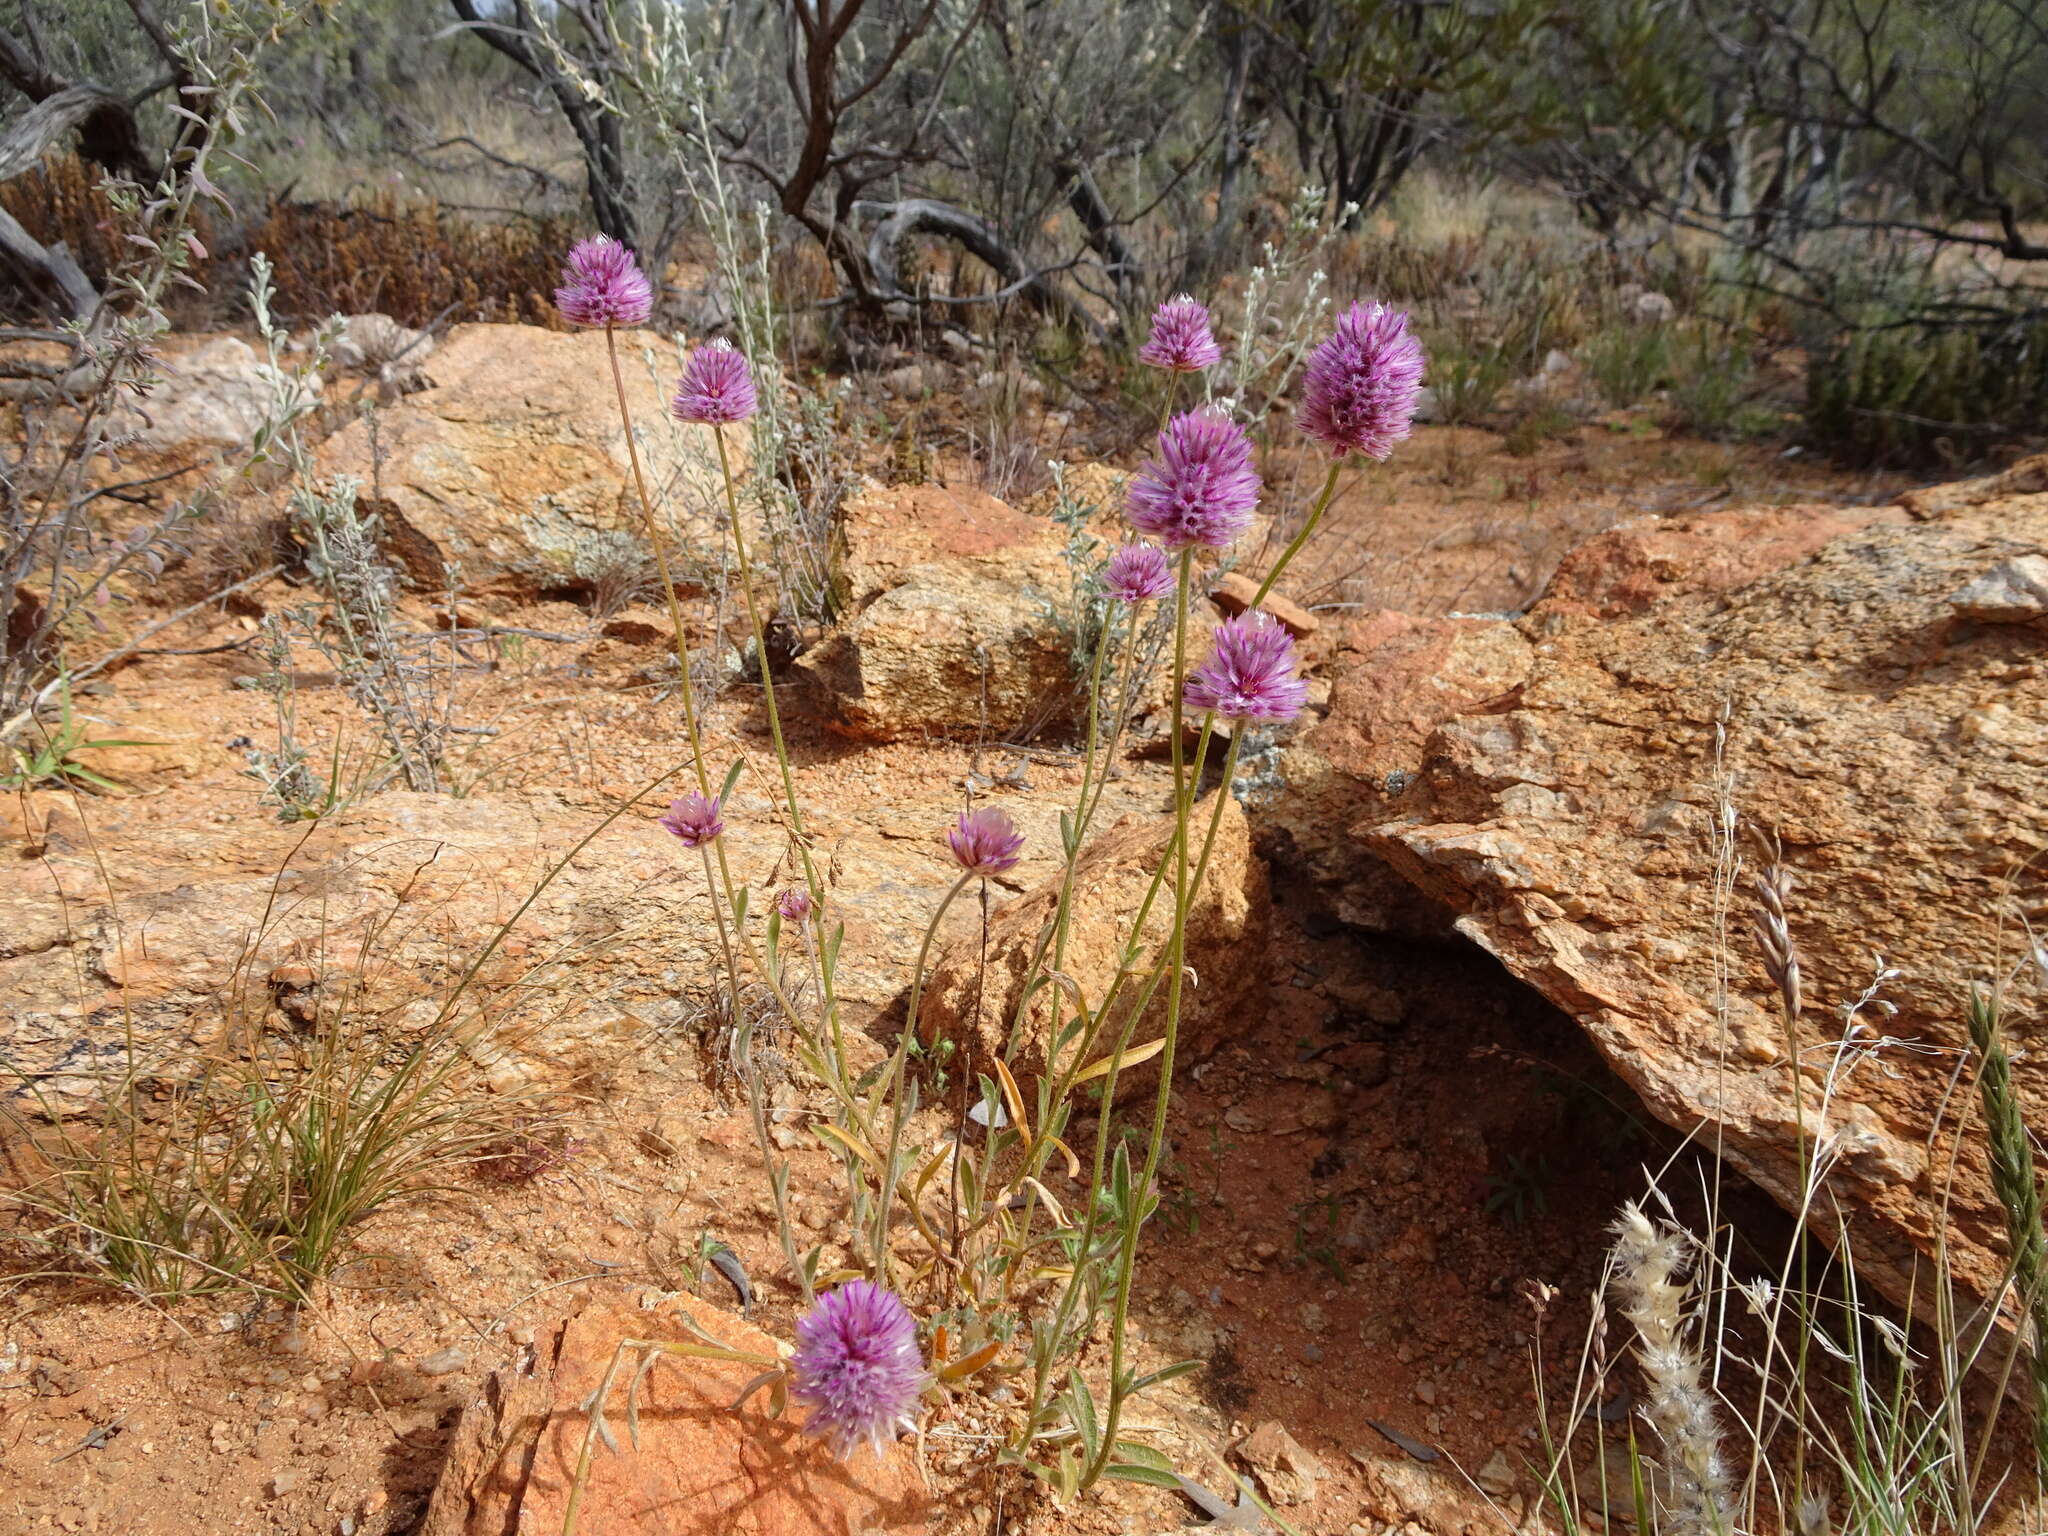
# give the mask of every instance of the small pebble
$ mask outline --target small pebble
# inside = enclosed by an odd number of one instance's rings
[[[421,1373],[430,1376],[446,1375],[465,1369],[471,1361],[466,1350],[456,1346],[450,1346],[425,1357],[417,1362],[417,1367]]]

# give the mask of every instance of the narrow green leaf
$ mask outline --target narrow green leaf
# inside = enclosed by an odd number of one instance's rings
[[[1104,1477],[1172,1490],[1178,1490],[1179,1480],[1173,1471],[1128,1463],[1109,1463],[1103,1470]]]
[[[1141,1393],[1152,1387],[1177,1378],[1200,1368],[1202,1362],[1198,1360],[1184,1360],[1145,1374],[1133,1380],[1130,1387],[1131,1394]]]

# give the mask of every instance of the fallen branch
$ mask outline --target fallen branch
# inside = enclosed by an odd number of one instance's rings
[[[959,244],[1004,279],[1007,294],[1018,295],[1058,323],[1082,327],[1095,341],[1105,339],[1104,325],[1007,244],[986,220],[967,210],[931,199],[909,198],[887,203],[862,200],[854,204],[853,213],[878,219],[867,243],[868,262],[881,299],[916,302],[916,296],[902,289],[895,256],[903,240],[916,234],[935,234]]]

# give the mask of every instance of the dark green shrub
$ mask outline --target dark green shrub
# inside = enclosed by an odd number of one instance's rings
[[[1809,366],[1804,417],[1808,440],[1840,461],[1857,465],[1898,467],[1949,466],[1981,458],[1996,445],[2048,430],[2048,309],[2033,308],[1981,325],[1898,324],[1839,333],[1815,350]]]
[[[1694,328],[1682,335],[1675,345],[1669,384],[1670,426],[1675,430],[1713,441],[1766,435],[1780,426],[1781,415],[1759,401],[1762,386],[1750,340],[1743,333]]]
[[[1606,404],[1619,410],[1637,404],[1664,382],[1672,359],[1669,334],[1663,326],[1624,322],[1606,327],[1589,338],[1580,355],[1585,372]]]

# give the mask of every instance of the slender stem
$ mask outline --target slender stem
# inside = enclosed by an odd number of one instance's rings
[[[1071,923],[1071,905],[1079,858],[1091,812],[1090,793],[1093,782],[1099,733],[1100,699],[1104,662],[1112,626],[1106,618],[1097,642],[1091,672],[1083,775],[1070,832],[1071,846],[1063,850],[1065,861],[1060,892],[1056,902],[1051,967],[1054,972],[1062,971]],[[1041,947],[1019,990],[1018,1012],[1012,1020],[1004,1050],[1006,1061],[1022,1035],[1025,1015],[1044,967]],[[1055,987],[1049,1026],[1047,1064],[1052,1066],[1052,1052],[1062,1026],[1062,993]]]
[[[653,555],[671,623],[681,679],[680,689],[685,728],[700,793],[709,795],[710,785],[695,706],[688,645],[681,611],[663,540],[655,519],[642,468],[625,391],[614,328],[608,322],[605,332],[609,357],[626,442],[647,541]]]
[[[700,848],[708,890],[711,896],[732,1011],[733,1046],[747,1094],[751,1120],[764,1165],[769,1173],[779,1235],[786,1262],[801,1289],[806,1307],[815,1299],[810,1277],[798,1256],[788,1212],[786,1172],[778,1169],[767,1119],[767,1110],[752,1050],[753,1026],[745,1015],[739,975],[725,921],[727,904],[730,900],[730,882],[721,890],[708,845]]]
[[[1122,1410],[1128,1396],[1123,1365],[1127,1318],[1135,1271],[1136,1245],[1145,1219],[1144,1205],[1156,1179],[1163,1150],[1181,1014],[1185,964],[1186,923],[1189,887],[1186,838],[1182,836],[1176,880],[1179,900],[1170,947],[1165,1042],[1159,1057],[1159,1080],[1145,1162],[1132,1190],[1138,1208],[1125,1214],[1111,1322],[1111,1394],[1105,1418],[1101,1449],[1081,1482],[1085,1488],[1100,1476],[1113,1448]],[[1216,791],[1209,839],[1212,843],[1232,787],[1242,730],[1234,732],[1226,755],[1223,780]],[[1105,1096],[1112,1091],[1112,1085],[1105,1084]]]
[[[1334,495],[1342,460],[1332,460],[1320,493],[1303,525],[1286,547],[1280,557],[1263,580],[1250,606],[1256,608],[1265,600],[1281,574],[1317,528]]]
[[[987,879],[983,878],[979,885],[980,927],[979,958],[974,1006],[966,1036],[966,1046],[961,1074],[960,1104],[954,1153],[949,1178],[949,1228],[951,1253],[956,1265],[960,1259],[962,1238],[960,1223],[960,1170],[978,1075],[977,1048],[986,983],[989,933],[989,892]],[[987,1142],[993,1144],[996,1128],[993,1115],[986,1129]]]
[[[802,861],[813,902],[823,901],[823,890],[810,858],[791,763],[784,739],[761,620],[723,426],[718,424],[714,429],[742,589],[763,688],[765,712],[784,787],[786,807],[799,856]]]
[[[892,1107],[890,1138],[881,1173],[881,1185],[876,1220],[876,1249],[874,1266],[878,1283],[889,1284],[888,1234],[901,1139],[906,1117],[895,1099],[896,1084],[900,1079],[917,1025],[929,952],[946,911],[968,883],[976,877],[973,870],[964,870],[943,898],[923,936],[914,969],[907,1016],[895,1050],[875,1089],[875,1103]]]

